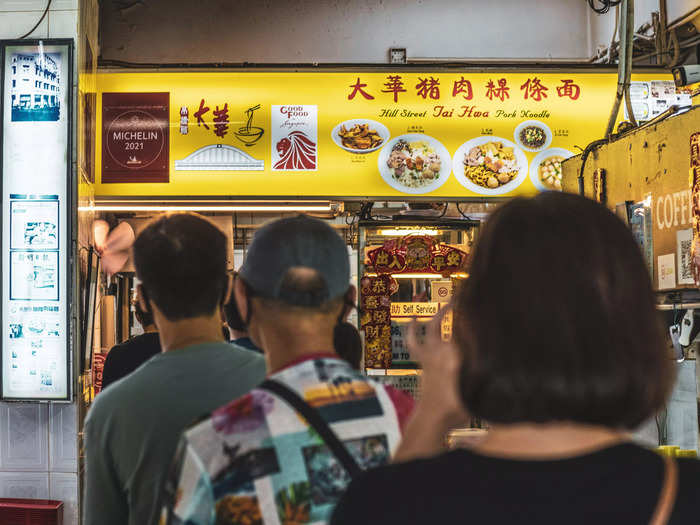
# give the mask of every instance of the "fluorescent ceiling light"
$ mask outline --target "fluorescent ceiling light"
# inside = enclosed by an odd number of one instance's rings
[[[122,205],[98,204],[93,206],[79,206],[79,211],[129,212],[145,211],[152,212],[183,211],[208,212],[316,212],[331,212],[335,208],[330,204],[321,206],[315,205],[296,205],[290,206],[256,205],[251,206],[239,205],[222,206],[200,205],[176,205],[172,206],[162,205],[137,205],[139,204]]]
[[[428,273],[406,273],[402,274],[392,274],[391,277],[398,279],[407,279],[418,278],[416,279],[443,278],[442,274]]]
[[[431,229],[384,229],[379,231],[379,234],[383,236],[396,236],[417,235],[421,235],[436,236],[440,234],[439,230]]]
[[[391,277],[397,279],[408,279],[417,278],[421,279],[436,278],[445,278],[443,274],[431,273],[404,273],[402,274],[391,274]],[[447,278],[451,277],[456,278],[468,278],[470,274],[462,272],[451,273]],[[371,272],[364,275],[367,277],[377,277],[379,274]]]

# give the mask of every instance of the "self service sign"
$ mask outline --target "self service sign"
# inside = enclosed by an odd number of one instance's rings
[[[2,367],[2,398],[12,400],[66,400],[70,398],[69,322],[69,283],[70,209],[72,54],[73,42],[64,40],[2,42],[2,150],[2,300],[0,304],[2,324],[2,346],[0,358]]]

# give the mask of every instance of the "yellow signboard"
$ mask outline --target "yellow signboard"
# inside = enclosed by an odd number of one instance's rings
[[[615,73],[575,72],[480,72],[460,71],[406,72],[392,71],[379,72],[273,72],[101,73],[98,77],[96,196],[195,196],[384,198],[483,198],[533,194],[539,190],[559,187],[561,160],[576,153],[604,132],[616,86]],[[635,80],[670,80],[670,75],[636,75]]]
[[[391,319],[405,317],[432,317],[437,314],[440,308],[440,304],[437,302],[423,302],[401,303],[395,302],[391,304]]]

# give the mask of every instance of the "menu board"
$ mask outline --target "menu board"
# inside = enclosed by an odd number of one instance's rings
[[[635,81],[630,83],[630,97],[632,109],[636,120],[639,122],[644,122],[652,119],[658,116],[667,110],[672,106],[688,107],[692,105],[692,100],[690,94],[684,93],[677,89],[673,80],[652,80],[650,81]],[[626,104],[623,104],[625,119],[629,119],[628,111]]]
[[[96,196],[214,196],[354,198],[486,198],[525,195],[561,187],[561,162],[603,135],[616,88],[617,76],[612,70],[514,70],[436,69],[427,71],[390,69],[326,70],[319,68],[290,71],[144,72],[98,73],[98,127]],[[649,95],[668,101],[670,73],[634,74],[633,80],[643,82]]]
[[[2,324],[2,349],[0,355],[2,374],[2,400],[69,400],[71,396],[70,380],[69,325],[70,283],[69,274],[70,220],[68,214],[71,200],[70,181],[72,94],[72,40],[45,40],[41,41],[3,41],[2,46],[2,250],[2,301],[0,305]]]

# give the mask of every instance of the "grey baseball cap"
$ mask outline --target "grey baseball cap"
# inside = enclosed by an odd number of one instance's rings
[[[268,223],[257,232],[247,252],[244,262],[239,271],[240,276],[256,295],[267,298],[280,300],[292,305],[311,307],[318,306],[329,300],[339,297],[346,293],[349,287],[350,276],[349,259],[346,244],[330,225],[321,220],[302,215],[281,219]],[[298,294],[285,288],[283,282],[289,271],[294,268],[314,269],[323,282],[322,289],[316,291],[312,294]]]

